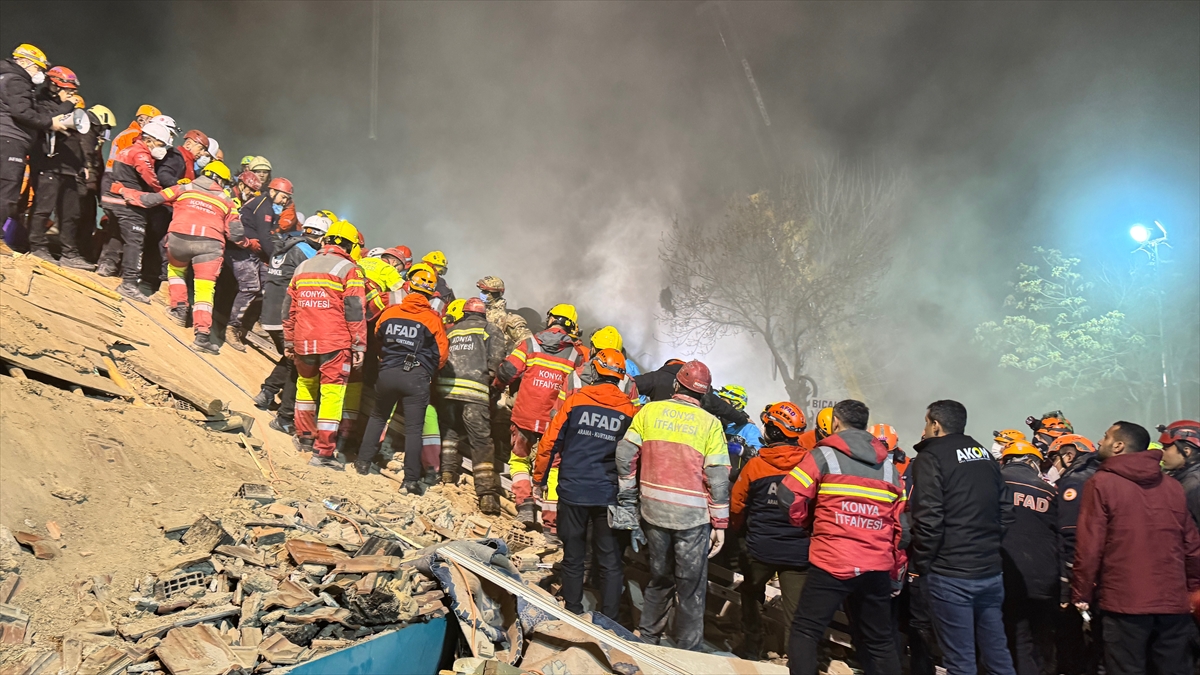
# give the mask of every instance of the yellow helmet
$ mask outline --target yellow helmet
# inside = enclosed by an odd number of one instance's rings
[[[461,320],[464,314],[463,310],[466,303],[466,299],[457,299],[446,307],[446,317],[448,321],[452,323]]]
[[[94,105],[88,110],[100,120],[101,124],[110,127],[116,127],[117,125],[115,116],[111,110],[105,106],[101,105]]]
[[[318,210],[315,215],[321,216],[325,217],[329,219],[331,223],[336,223],[339,219],[335,213],[330,210]],[[253,157],[250,158],[253,160]]]
[[[422,259],[423,262],[427,263],[435,268],[435,270],[445,270],[448,266],[447,259],[443,252],[439,250],[435,250],[425,255]]]
[[[214,160],[205,165],[201,174],[211,174],[227,183],[231,180],[231,173],[229,168],[222,161]]]
[[[571,336],[578,337],[578,314],[576,309],[573,305],[565,304],[558,304],[551,308],[547,314],[547,326],[556,324],[562,326]]]
[[[1016,442],[1022,442],[1027,440],[1025,435],[1022,431],[1014,429],[1007,429],[993,432],[994,441],[1003,446],[1006,446]]]
[[[135,117],[139,117],[143,116],[152,118],[160,116],[162,113],[157,107],[147,104],[140,105],[135,114]]]
[[[348,246],[347,251],[356,261],[358,257],[356,252],[361,250],[359,233],[354,225],[347,221],[343,220],[339,220],[332,224],[326,232],[323,240],[327,243],[332,243],[344,247]]]
[[[598,351],[604,349],[614,349],[620,352],[623,348],[623,342],[622,337],[617,329],[612,326],[605,326],[594,333],[591,337],[591,344],[594,349]]]
[[[412,266],[408,272],[408,282],[411,289],[422,293],[431,296],[436,292],[437,282],[437,273],[433,266],[425,262],[421,262]]]
[[[44,52],[35,46],[26,43],[20,45],[13,51],[12,56],[15,58],[23,58],[31,62],[44,70],[48,67],[48,60]]]
[[[832,435],[833,417],[833,407],[827,407],[822,409],[818,412],[817,419],[817,435],[822,438]]]

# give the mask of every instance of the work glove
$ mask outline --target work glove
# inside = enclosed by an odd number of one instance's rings
[[[535,500],[539,501],[543,501],[545,492],[545,486],[541,484],[533,483],[532,486],[532,495]]]
[[[262,253],[262,249],[260,241],[257,239],[247,239],[247,248],[252,251],[256,253]]]
[[[714,529],[710,532],[710,551],[707,558],[711,559],[719,553],[723,547],[725,540],[725,529]]]
[[[636,507],[631,508],[619,505],[608,505],[608,522],[611,529],[620,530],[638,530],[640,526]]]
[[[635,553],[640,551],[640,548],[647,545],[648,541],[640,527],[638,527],[632,531],[631,544]]]

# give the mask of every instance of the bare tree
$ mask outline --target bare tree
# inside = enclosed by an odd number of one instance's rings
[[[806,371],[807,359],[822,340],[838,340],[835,331],[860,315],[890,262],[890,247],[899,213],[903,179],[898,175],[833,160],[816,162],[783,178],[777,190],[730,197],[724,221],[712,227],[675,220],[660,247],[660,257],[666,265],[668,286],[661,298],[669,333],[677,345],[692,351],[707,352],[720,337],[746,331],[762,338],[792,400],[804,406],[812,393]]]

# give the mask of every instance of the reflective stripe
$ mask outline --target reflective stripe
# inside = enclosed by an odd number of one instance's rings
[[[790,471],[789,475],[797,480],[805,488],[810,487],[814,481],[809,475],[797,466]]]
[[[827,446],[819,446],[828,466],[827,473],[834,474],[841,474],[840,465],[835,451]]]
[[[553,361],[543,358],[534,357],[528,360],[528,365],[537,365],[554,370],[557,370],[566,373],[570,373],[574,371],[574,367],[569,364]]]
[[[449,338],[462,335],[482,335],[487,340],[487,334],[485,329],[481,328],[465,328],[463,329],[458,329],[451,331],[448,335]]]
[[[711,505],[709,508],[710,517],[715,518],[729,518],[730,509],[729,505]]]
[[[893,463],[889,459],[885,459],[884,472],[884,480],[889,483],[893,483],[894,479],[895,471]]]
[[[337,431],[340,425],[340,421],[318,421],[317,425],[318,431]]]
[[[329,273],[334,276],[342,277],[342,271],[345,270],[347,266],[355,265],[355,263],[341,258],[333,267]]]
[[[333,280],[325,279],[315,279],[307,278],[305,279],[298,279],[294,281],[294,286],[298,288],[305,287],[318,287],[329,288],[340,292],[344,290],[345,286],[341,283]]]
[[[851,496],[889,503],[895,502],[899,497],[895,494],[888,491],[863,486],[840,483],[822,483],[818,493],[842,496]]]
[[[646,498],[696,508],[708,508],[708,501],[706,497],[693,494],[683,494],[653,487],[643,481],[641,488],[641,494]]]

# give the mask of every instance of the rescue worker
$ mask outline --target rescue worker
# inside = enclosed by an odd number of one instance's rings
[[[1014,508],[1014,521],[1004,534],[1002,549],[1004,589],[1003,616],[1009,648],[1017,675],[1041,675],[1055,672],[1055,618],[1059,596],[1058,521],[1055,487],[1041,478],[1039,467],[1043,459],[1041,451],[1027,441],[1015,441],[1003,449],[1001,473],[1008,487]]]
[[[921,578],[934,620],[945,667],[950,675],[975,674],[977,651],[990,675],[1015,675],[1011,657],[1005,641],[1002,614],[1003,588],[1001,547],[1004,533],[1014,520],[1012,501],[996,460],[977,442],[965,433],[967,409],[958,401],[942,400],[928,405],[922,441],[914,446],[918,456],[913,460],[911,502],[913,534],[910,564]]]
[[[268,185],[271,180],[272,174],[272,165],[265,157],[259,156],[254,156],[245,168],[257,175],[262,185]]]
[[[250,171],[250,165],[256,157],[253,155],[247,155],[242,157],[239,163],[239,167],[238,172],[239,174]]]
[[[758,451],[763,445],[760,432],[753,422],[742,424],[731,423],[725,425],[725,433],[732,466],[730,480],[736,483],[739,473],[746,464]],[[748,395],[745,389],[739,385],[726,385],[716,392],[716,395],[737,410],[744,411],[748,401]]]
[[[149,104],[139,106],[130,125],[113,139],[105,169],[111,171],[118,154],[134,144],[142,134],[142,130],[152,119],[163,115],[159,109]]]
[[[1160,433],[1159,443],[1163,446],[1163,467],[1166,473],[1180,482],[1184,489],[1189,513],[1200,528],[1200,423],[1192,420],[1180,420],[1165,426],[1160,425],[1157,429]]]
[[[174,210],[167,237],[169,307],[166,312],[178,326],[186,326],[189,310],[186,277],[189,266],[194,274],[194,301],[192,315],[195,338],[192,347],[198,351],[217,354],[220,347],[211,341],[212,309],[216,278],[220,271],[226,241],[243,242],[244,236],[235,206],[225,191],[231,179],[230,171],[222,162],[210,162],[203,170],[201,176],[194,181],[166,188],[157,193],[139,193],[125,188],[119,193],[132,207],[150,208],[161,205],[174,205]]]
[[[101,186],[101,201],[107,215],[110,238],[104,247],[98,264],[97,275],[110,277],[118,275],[118,264],[122,281],[116,292],[130,299],[145,303],[150,301],[138,288],[144,239],[148,225],[146,209],[129,205],[119,194],[126,188],[138,192],[158,192],[164,188],[154,170],[154,161],[164,157],[171,138],[170,130],[160,123],[147,123],[142,129],[142,136],[116,156],[111,171],[105,173]]]
[[[577,342],[579,332],[577,311],[572,305],[558,304],[547,313],[546,329],[522,341],[502,363],[492,384],[494,389],[502,390],[521,377],[521,389],[515,400],[511,420],[512,455],[510,462],[513,498],[517,505],[518,519],[529,529],[537,528],[537,509],[530,479],[532,465],[540,439],[549,426],[551,412],[569,375],[587,359],[587,350]],[[552,525],[554,515],[552,511],[549,516]]]
[[[634,378],[639,392],[651,401],[667,400],[673,396],[675,377],[685,363],[679,359],[668,359],[660,369],[638,375]],[[742,410],[738,410],[710,390],[703,398],[701,404],[704,410],[717,417],[723,425],[735,424],[740,426],[750,422],[749,415]]]
[[[286,238],[271,257],[265,277],[261,322],[280,355],[285,352],[282,319],[282,307],[289,284],[297,267],[303,262],[316,255],[322,246],[321,241],[332,224],[329,219],[315,214],[306,220],[299,236]],[[279,410],[269,426],[279,431],[290,434],[295,432],[296,369],[293,359],[281,358],[264,381],[253,403],[259,410],[269,411],[278,394],[280,398]]]
[[[410,248],[406,246],[397,246],[385,250],[381,257],[384,261],[389,263],[404,277],[413,264],[413,256]]]
[[[480,291],[480,296],[487,308],[488,321],[500,328],[505,337],[507,351],[511,353],[520,343],[532,335],[526,321],[518,314],[507,310],[505,297],[505,285],[502,279],[496,276],[486,276],[476,282],[477,287]]]
[[[780,482],[777,494],[779,507],[793,526],[812,529],[808,555],[809,567],[792,625],[788,646],[789,670],[794,675],[816,675],[818,668],[818,645],[834,615],[847,597],[853,597],[859,610],[857,621],[863,644],[858,653],[866,671],[882,675],[899,675],[901,668],[893,640],[892,613],[893,580],[903,574],[904,559],[901,550],[907,546],[908,534],[903,485],[885,445],[866,430],[870,410],[862,402],[847,399],[833,406],[832,434],[822,440]]]
[[[685,363],[676,374],[675,395],[667,400],[650,402],[640,409],[616,450],[620,492],[613,516],[614,527],[634,530],[633,541],[645,540],[651,576],[643,591],[643,606],[638,629],[641,639],[658,645],[666,628],[669,610],[675,606],[675,644],[679,649],[698,650],[702,644],[709,558],[718,554],[723,546],[729,517],[729,458],[720,420],[703,410],[700,403],[711,387],[711,374],[700,360]],[[640,528],[636,517],[640,503]]]
[[[441,251],[433,251],[423,256],[422,261],[433,267],[438,277],[438,284],[436,298],[440,299],[443,307],[454,301],[456,297],[454,293],[447,283],[444,276],[448,269],[448,263],[445,254]]]
[[[298,375],[295,418],[299,445],[316,451],[309,464],[338,470],[345,468],[335,457],[336,442],[347,381],[352,370],[362,367],[367,343],[362,270],[354,262],[354,250],[358,245],[358,232],[352,224],[343,220],[332,225],[322,239],[324,245],[316,255],[300,263],[291,279],[281,312],[284,335],[284,358],[294,358]],[[320,397],[319,412],[316,401]]]
[[[225,338],[226,343],[236,350],[245,352],[244,337],[250,326],[243,325],[246,314],[252,303],[261,296],[266,263],[274,253],[275,237],[271,236],[275,224],[284,207],[292,201],[293,186],[291,182],[283,177],[271,180],[266,193],[247,202],[241,209],[241,220],[249,243],[247,247],[233,249],[230,253],[230,265],[238,285],[238,291],[231,308]]]
[[[1100,662],[1100,623],[1093,621],[1091,635],[1085,635],[1083,619],[1070,603],[1070,589],[1073,576],[1077,522],[1084,484],[1098,471],[1100,460],[1093,443],[1081,435],[1065,434],[1052,441],[1048,452],[1054,459],[1056,469],[1060,474],[1055,484],[1058,540],[1058,555],[1060,563],[1060,604],[1057,616],[1057,659],[1060,671],[1066,675],[1081,675],[1095,672]]]
[[[422,494],[422,434],[432,379],[446,363],[449,355],[448,343],[441,317],[430,307],[429,300],[437,291],[437,274],[430,265],[420,263],[412,268],[408,281],[411,290],[399,304],[390,305],[379,317],[377,331],[380,343],[380,367],[375,389],[375,403],[356,459],[356,470],[365,474],[379,447],[386,424],[394,409],[403,414],[405,422],[404,473],[402,489],[411,494]]]
[[[1054,439],[1064,434],[1073,433],[1073,427],[1060,410],[1048,412],[1037,418],[1031,416],[1026,419],[1026,423],[1034,433],[1031,443],[1045,454]]]
[[[815,448],[820,441],[832,434],[833,415],[833,411],[832,407],[825,407],[818,411],[816,418],[816,425],[804,433],[798,441],[801,446],[811,450]]]
[[[1018,441],[1023,442],[1027,441],[1025,434],[1019,430],[1013,429],[1008,429],[993,432],[993,442],[990,451],[994,458],[999,461],[1003,454],[1003,450],[1011,444]]]
[[[232,196],[239,205],[239,211],[248,202],[256,196],[261,189],[262,184],[256,173],[245,171],[237,176],[237,181],[234,187]],[[331,223],[336,221],[332,219],[328,219]]]
[[[29,226],[30,254],[43,260],[56,262],[48,248],[48,227],[51,214],[55,213],[63,254],[61,265],[78,269],[94,269],[79,254],[77,243],[77,232],[80,215],[80,188],[78,180],[86,172],[84,146],[79,142],[80,132],[73,130],[59,132],[49,131],[40,145],[32,151],[30,161],[30,178],[34,185],[32,214]],[[62,66],[56,66],[47,70],[48,92],[53,98],[52,105],[46,108],[47,112],[58,115],[82,106],[82,100],[78,95],[79,82],[74,72]]]
[[[777,493],[784,477],[801,462],[808,451],[796,444],[807,424],[800,406],[784,401],[767,406],[760,415],[767,442],[757,454],[749,458],[733,486],[730,504],[730,530],[735,531],[746,530],[746,552],[741,571],[745,578],[740,586],[743,641],[738,653],[743,659],[756,660],[761,658],[763,629],[762,616],[766,584],[778,574],[784,615],[794,617],[808,569],[809,533],[807,529],[793,526],[780,508]]]
[[[11,57],[0,62],[0,219],[17,218],[21,202],[21,189],[30,152],[40,132],[66,130],[50,113],[40,110],[35,101],[35,89],[45,81],[48,62],[46,55],[38,48],[29,44],[21,44],[13,52]]]
[[[443,482],[453,484],[457,482],[461,461],[461,446],[466,445],[470,452],[475,490],[481,511],[489,515],[499,515],[501,489],[499,475],[495,469],[495,455],[491,437],[490,404],[490,386],[505,355],[503,335],[497,326],[487,321],[485,305],[478,297],[454,302],[462,302],[461,317],[449,328],[448,339],[449,356],[437,379],[438,418],[441,422],[441,473]]]
[[[533,481],[539,484],[545,483],[551,465],[559,461],[558,482],[558,532],[563,542],[562,593],[566,609],[576,614],[583,613],[583,585],[589,533],[600,569],[600,591],[599,612],[616,621],[624,586],[622,559],[623,548],[609,525],[608,508],[616,505],[618,488],[617,449],[637,411],[628,395],[616,385],[626,376],[624,356],[616,349],[608,348],[599,350],[590,361],[596,375],[594,381],[572,393],[566,400],[542,439]],[[481,309],[483,304],[479,299],[471,298]]]
[[[81,136],[78,140],[83,147],[86,160],[83,181],[86,191],[81,199],[81,203],[78,234],[78,254],[85,259],[92,259],[93,253],[98,254],[95,243],[99,209],[100,185],[105,169],[106,160],[103,144],[112,139],[112,130],[117,124],[115,116],[107,106],[95,105],[88,109],[91,125],[88,133]],[[95,270],[95,264],[87,263],[87,267],[79,267],[79,269]],[[63,261],[74,261],[66,256],[69,252],[64,248]],[[62,261],[65,266],[74,266]]]
[[[163,281],[169,281],[166,247],[167,234],[172,218],[171,207],[159,206],[147,210],[147,229],[143,247],[141,281],[152,289],[151,295],[155,294]],[[195,179],[198,174],[195,168],[195,157],[206,152],[209,138],[198,129],[186,132],[179,147],[168,147],[165,157],[155,160],[155,173],[163,188],[185,184]],[[174,132],[175,121],[164,115],[153,120],[165,125]]]

